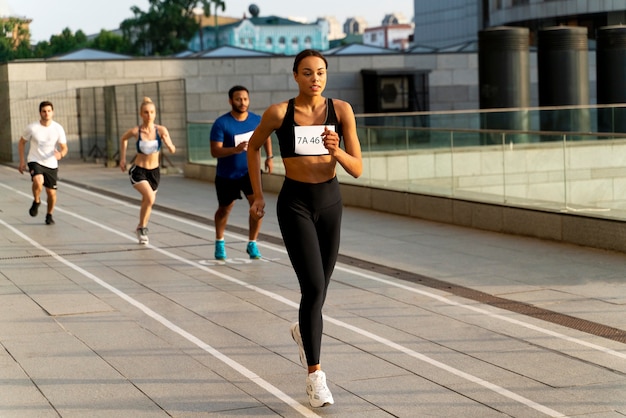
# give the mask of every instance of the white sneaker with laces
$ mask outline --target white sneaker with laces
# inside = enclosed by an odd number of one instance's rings
[[[139,244],[144,244],[142,245],[148,244],[149,240],[148,235],[147,237],[148,232],[148,228],[144,227],[137,227],[136,232]]]
[[[309,373],[306,380],[306,390],[309,397],[309,401],[312,407],[322,407],[326,405],[334,404],[334,400],[330,391],[327,386],[325,373],[321,370],[317,370],[313,373]]]
[[[305,352],[303,346],[300,330],[298,321],[291,325],[290,329],[291,335],[293,339],[297,344],[299,349],[299,353],[300,361],[302,365],[305,369],[308,369]]]

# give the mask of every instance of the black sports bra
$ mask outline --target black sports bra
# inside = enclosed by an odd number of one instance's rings
[[[294,119],[295,111],[295,99],[293,98],[289,100],[286,113],[280,128],[276,130],[281,157],[282,158],[288,158],[302,156],[302,154],[297,154],[295,150],[295,135],[294,128],[299,125],[296,124]],[[332,98],[327,98],[327,104],[326,119],[322,125],[329,126],[334,126],[336,131],[338,134],[341,142],[342,136],[341,126],[338,122]]]

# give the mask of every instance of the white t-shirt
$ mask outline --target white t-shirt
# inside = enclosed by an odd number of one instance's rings
[[[39,121],[29,124],[26,128],[22,137],[30,142],[29,150],[27,158],[27,162],[36,162],[43,166],[54,169],[58,167],[58,161],[53,154],[57,144],[66,144],[67,142],[65,131],[59,123],[52,121],[49,126],[43,126]]]

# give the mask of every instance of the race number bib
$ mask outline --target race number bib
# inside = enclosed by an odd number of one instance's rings
[[[234,136],[234,144],[236,148],[240,143],[244,142],[248,142],[252,135],[254,131],[250,131],[242,134],[238,134]]]
[[[322,134],[326,128],[331,131],[335,132],[335,127],[332,125],[316,125],[312,126],[294,126],[295,153],[299,155],[324,155],[329,153],[327,149],[323,146]]]

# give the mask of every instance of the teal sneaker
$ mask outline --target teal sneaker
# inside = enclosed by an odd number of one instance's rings
[[[225,260],[226,258],[225,242],[224,240],[220,240],[215,242],[215,254],[214,252],[215,259],[220,260]]]
[[[262,256],[257,247],[256,242],[248,242],[246,251],[250,257],[250,259],[258,259],[262,258]]]

